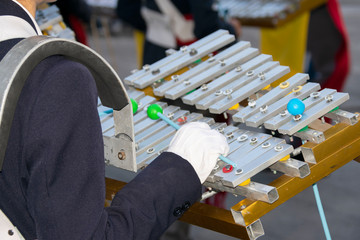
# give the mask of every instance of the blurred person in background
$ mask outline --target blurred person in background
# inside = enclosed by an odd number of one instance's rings
[[[143,64],[151,64],[165,57],[165,51],[170,48],[177,49],[182,46],[191,44],[198,39],[202,38],[220,29],[225,29],[236,36],[240,35],[241,27],[238,21],[232,21],[226,22],[220,19],[213,0],[190,0],[186,1],[180,0],[119,0],[116,11],[119,18],[130,25],[134,28],[145,33],[145,37],[143,58]]]
[[[350,69],[350,62],[349,39],[348,35],[339,4],[337,0],[329,0],[327,3],[311,11],[308,31],[307,52],[308,52],[309,66],[308,72],[311,80],[319,83],[322,88],[331,88],[341,92],[345,85],[346,79]]]

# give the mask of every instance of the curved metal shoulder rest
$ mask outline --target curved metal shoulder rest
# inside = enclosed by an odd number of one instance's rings
[[[131,107],[124,108],[129,105],[130,101],[122,82],[113,69],[101,56],[91,49],[74,41],[43,36],[35,36],[23,40],[13,47],[6,55],[0,63],[0,171],[1,171],[13,119],[18,100],[25,82],[30,73],[42,60],[53,55],[62,55],[72,60],[80,63],[86,66],[91,72],[96,82],[98,93],[103,105],[117,110],[126,109],[131,117]]]

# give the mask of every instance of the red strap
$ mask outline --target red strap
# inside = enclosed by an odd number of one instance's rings
[[[348,35],[345,26],[342,15],[339,9],[339,5],[337,0],[329,0],[327,6],[328,10],[333,21],[335,26],[341,35],[343,39],[342,43],[339,48],[335,60],[335,70],[325,83],[323,87],[326,88],[331,88],[336,89],[341,92],[345,84],[345,81],[350,69],[349,41]]]
[[[88,45],[86,32],[85,31],[83,26],[81,22],[77,17],[73,15],[69,15],[69,22],[71,26],[70,26],[74,32],[76,37],[77,41],[85,45]]]

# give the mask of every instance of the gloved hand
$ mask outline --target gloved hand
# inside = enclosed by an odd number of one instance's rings
[[[211,129],[208,124],[200,122],[194,122],[186,124],[179,129],[172,140],[169,146],[168,152],[172,152],[187,160],[194,168],[201,182],[203,184],[216,164],[219,155],[227,155],[229,151],[229,147],[226,140],[225,136],[215,130]]]

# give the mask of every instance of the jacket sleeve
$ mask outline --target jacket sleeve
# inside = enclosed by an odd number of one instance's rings
[[[194,203],[200,198],[201,192],[201,186],[200,181],[190,163],[173,153],[164,152],[132,181],[119,191],[115,197],[110,208],[106,209],[109,217],[107,235],[108,239],[133,239],[150,239],[157,240],[166,229],[171,224],[177,219]]]
[[[95,83],[90,73],[82,64],[66,61],[54,61],[34,72],[32,78],[41,78],[45,79],[37,90],[37,97],[32,107],[27,126],[24,156],[26,160],[29,174],[26,193],[29,211],[35,222],[38,239],[157,239],[166,228],[192,203],[200,196],[201,186],[196,174],[189,163],[176,155],[168,153],[162,155],[115,196],[111,207],[104,209],[105,192],[104,169],[104,155],[101,128],[97,110],[97,95]]]
[[[38,239],[90,239],[94,229],[102,215],[105,185],[104,180],[104,158],[102,137],[97,108],[97,93],[95,83],[90,73],[83,65],[55,56],[40,63],[27,80],[31,86],[25,93],[37,96],[33,102],[27,103],[31,111],[25,124],[24,150],[23,157],[26,163],[28,175],[26,193],[29,212],[34,219]]]

